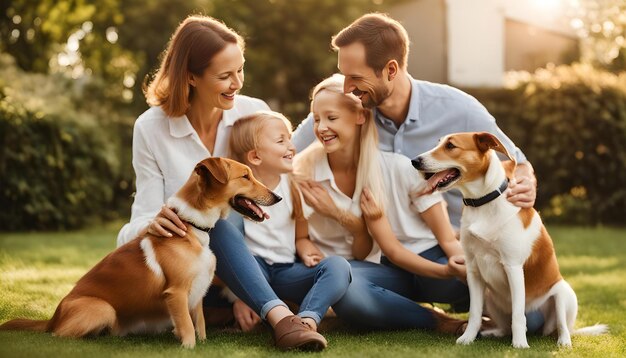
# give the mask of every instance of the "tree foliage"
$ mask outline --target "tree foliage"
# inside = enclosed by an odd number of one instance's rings
[[[499,125],[524,152],[533,165],[538,182],[537,207],[546,219],[556,222],[583,224],[623,224],[626,210],[626,188],[623,184],[626,180],[626,74],[618,75],[586,65],[577,64],[572,66],[550,66],[530,74],[526,72],[510,73],[510,89],[494,89],[469,90],[497,119]]]

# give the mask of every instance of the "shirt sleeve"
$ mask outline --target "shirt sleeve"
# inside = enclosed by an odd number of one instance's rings
[[[396,164],[396,174],[399,178],[403,178],[403,184],[406,191],[410,197],[410,201],[420,214],[443,200],[442,193],[436,192],[430,194],[418,196],[416,193],[422,190],[426,184],[425,180],[422,176],[412,165],[409,158],[402,155],[394,155]]]
[[[135,125],[133,135],[133,148],[132,152],[133,156],[132,164],[136,175],[136,191],[133,204],[132,205],[130,222],[124,225],[119,232],[117,239],[117,247],[121,246],[134,239],[138,234],[142,230],[147,226],[154,216],[158,213],[165,201],[164,194],[164,180],[163,175],[151,150],[146,140],[147,133],[139,121]]]
[[[292,136],[292,142],[296,148],[298,154],[299,153],[309,146],[312,143],[316,140],[314,133],[313,128],[314,121],[312,112],[298,125]]]
[[[466,110],[467,118],[467,126],[466,131],[470,132],[483,131],[491,133],[497,137],[515,160],[519,163],[523,163],[527,161],[526,156],[498,126],[494,117],[488,112],[486,108],[475,99],[474,98]],[[499,153],[498,154],[503,160],[504,156]]]

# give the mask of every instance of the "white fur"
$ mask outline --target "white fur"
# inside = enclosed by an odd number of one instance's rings
[[[152,243],[149,238],[145,238],[140,241],[140,246],[144,254],[146,264],[151,271],[158,277],[163,277],[163,272],[161,267],[157,259]]]
[[[230,211],[230,207],[227,205],[223,207],[211,207],[204,211],[201,211],[191,206],[184,200],[174,195],[167,200],[167,205],[171,208],[176,209],[178,217],[199,227],[208,228],[213,228],[218,219],[227,217]]]
[[[512,345],[517,348],[528,348],[525,313],[539,309],[545,316],[544,335],[558,330],[558,345],[570,347],[573,329],[577,312],[577,301],[575,293],[566,281],[562,280],[553,285],[543,296],[527,302],[525,291],[523,265],[532,253],[534,243],[540,236],[543,225],[539,216],[535,214],[526,229],[517,214],[520,209],[511,204],[504,193],[496,199],[479,207],[468,206],[464,208],[461,220],[461,242],[466,256],[467,278],[470,294],[470,308],[468,325],[463,335],[457,340],[457,344],[468,344],[474,341],[481,327],[483,308],[485,306],[498,328],[484,333],[501,337],[512,332]],[[479,198],[494,190],[505,180],[505,171],[494,151],[490,151],[490,163],[485,176],[471,182],[453,185],[460,189],[465,198]],[[462,172],[468,170],[462,164],[448,160],[440,162],[432,158],[431,151],[420,156],[424,163],[424,167],[433,172],[452,167],[462,168]],[[590,334],[600,334],[606,332],[606,325],[598,325],[578,331]]]
[[[216,265],[216,258],[210,249],[205,245],[203,245],[203,250],[195,265],[194,270],[196,274],[195,278],[192,283],[188,299],[189,309],[192,310],[198,304],[209,288],[214,276]]]

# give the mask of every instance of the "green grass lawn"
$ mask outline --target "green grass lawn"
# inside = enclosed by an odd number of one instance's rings
[[[359,333],[346,330],[325,332],[330,345],[324,352],[315,354],[298,352],[282,353],[274,349],[270,343],[271,336],[268,331],[246,334],[209,330],[207,341],[198,344],[194,350],[183,350],[172,333],[153,336],[103,337],[75,340],[54,337],[46,333],[16,332],[0,332],[0,357],[57,357],[80,356],[95,357],[106,356],[125,357],[222,356],[233,357],[310,355],[358,357],[365,356],[412,357],[421,355],[443,357],[522,356],[565,356],[622,357],[626,355],[626,229],[548,227],[555,242],[562,273],[577,293],[579,302],[578,328],[599,322],[609,324],[610,334],[597,337],[573,337],[573,349],[561,349],[556,346],[556,340],[548,337],[529,337],[529,350],[515,350],[510,345],[510,338],[480,340],[469,346],[456,346],[454,337],[419,331]],[[118,224],[84,231],[66,233],[0,234],[0,322],[19,317],[38,319],[49,319],[61,298],[69,292],[75,282],[92,266],[114,248]]]

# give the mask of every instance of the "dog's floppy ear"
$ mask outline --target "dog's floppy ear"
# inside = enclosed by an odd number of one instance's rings
[[[492,134],[487,132],[482,132],[474,134],[474,139],[477,147],[480,151],[485,152],[490,149],[500,152],[507,156],[510,160],[515,162],[515,159],[511,156],[506,148],[502,144],[499,139]]]
[[[198,175],[202,175],[207,172],[217,181],[222,184],[226,184],[229,178],[228,174],[228,170],[230,166],[228,162],[218,157],[213,158],[208,158],[202,161],[195,166],[195,171]]]

